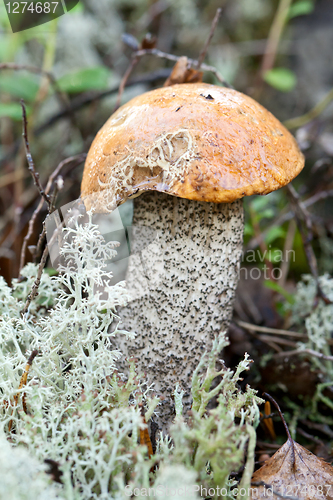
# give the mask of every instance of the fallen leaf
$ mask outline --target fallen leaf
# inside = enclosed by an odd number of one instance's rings
[[[169,86],[176,84],[187,83],[194,83],[202,81],[203,74],[202,72],[188,67],[188,58],[184,56],[179,58],[174,67],[170,75],[164,84],[164,87]]]
[[[252,500],[258,500],[270,498],[295,498],[303,500],[333,500],[333,467],[321,459],[317,457],[308,450],[289,438],[285,444],[259,469],[253,473],[251,484],[252,484],[251,497]]]

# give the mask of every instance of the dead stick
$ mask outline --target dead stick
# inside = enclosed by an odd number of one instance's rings
[[[301,333],[296,332],[282,329],[271,328],[269,327],[259,326],[246,322],[240,320],[236,323],[241,327],[250,330],[259,332],[268,333],[272,334],[277,335],[289,336],[302,339],[306,339],[308,337],[307,336]]]
[[[295,449],[294,442],[291,436],[288,426],[281,410],[278,404],[274,398],[267,393],[264,392],[263,395],[265,397],[271,401],[277,409],[286,431],[288,438],[290,444],[292,448],[293,460],[293,464],[295,467]]]
[[[199,55],[197,63],[196,69],[199,70],[205,58],[207,51],[212,39],[219,20],[222,12],[222,8],[218,8],[217,10],[211,26],[210,32],[205,44]]]
[[[154,48],[155,49],[141,49],[136,52],[134,56],[140,57],[140,58],[146,55],[152,55],[159,58],[163,58],[172,61],[177,62],[182,56],[177,56],[163,52],[158,49]],[[224,86],[229,88],[233,88],[216,69],[215,67],[207,65],[202,62],[201,67],[202,71],[207,71],[213,73],[216,77]],[[196,68],[198,61],[188,58],[188,63],[191,67]]]
[[[25,104],[22,98],[20,102],[22,109],[23,132],[22,134],[24,139],[26,158],[29,166],[29,170],[33,178],[35,184],[38,189],[40,194],[50,208],[50,198],[46,193],[40,182],[39,175],[36,171],[34,162],[31,154],[30,149],[28,138],[27,125],[27,118]]]
[[[42,75],[48,78],[52,86],[54,91],[58,98],[60,103],[67,109],[70,115],[70,108],[67,96],[63,91],[61,91],[55,78],[52,73],[31,65],[24,65],[13,63],[0,63],[0,70],[7,70],[19,71],[23,70],[28,72]]]
[[[135,56],[131,59],[131,60],[130,64],[127,69],[120,83],[116,102],[113,112],[114,112],[119,108],[121,101],[122,95],[123,93],[128,80],[134,68],[138,63],[140,58]]]
[[[33,213],[31,218],[29,222],[27,235],[24,238],[22,247],[21,252],[19,273],[21,271],[25,263],[25,259],[26,251],[30,238],[33,234],[33,230],[36,219],[43,206],[44,200],[45,199],[41,199],[37,207]],[[59,163],[59,164],[52,174],[50,175],[44,192],[48,195],[50,191],[54,181],[58,176],[63,168],[70,163],[75,162],[75,166],[81,163],[85,158],[87,154],[82,154],[73,156],[66,159]]]
[[[25,370],[22,375],[20,381],[18,391],[14,397],[14,405],[17,406],[19,397],[20,391],[27,383],[27,379],[29,371],[35,357],[37,356],[38,352],[37,350],[33,350],[31,354],[28,359],[25,369]],[[22,400],[23,398],[23,408],[25,412],[26,413],[27,413],[26,408],[25,398],[25,394],[24,393]],[[8,427],[9,432],[11,431],[12,425],[13,420],[10,420]]]
[[[324,293],[319,283],[318,268],[315,254],[311,244],[313,238],[312,223],[310,215],[293,186],[290,183],[287,187],[287,190],[290,196],[296,218],[296,222],[302,239],[305,252],[311,273],[316,281],[318,295],[323,299],[326,304],[331,304],[331,302]],[[302,220],[307,230],[305,232],[303,227]]]
[[[38,268],[37,277],[32,287],[32,289],[30,293],[27,298],[26,303],[21,313],[22,315],[26,314],[33,299],[37,296],[38,292],[38,289],[40,284],[43,271],[44,268],[47,260],[48,254],[48,246],[45,246],[40,263]]]
[[[284,213],[279,216],[271,223],[267,229],[263,230],[259,236],[256,236],[250,240],[245,249],[246,251],[256,248],[263,239],[266,234],[272,227],[281,226],[285,222],[291,220],[294,216],[294,211],[289,211]],[[328,198],[329,197],[333,197],[333,189],[331,190],[321,191],[315,194],[302,202],[303,206],[307,208],[318,202]],[[309,213],[309,216],[312,217],[312,213]]]
[[[330,361],[333,361],[333,356],[325,355],[319,352],[315,351],[311,349],[296,349],[298,350],[286,351],[276,354],[272,357],[277,358],[286,357],[286,358],[297,355],[304,354],[308,354],[311,356],[317,357],[317,358]]]

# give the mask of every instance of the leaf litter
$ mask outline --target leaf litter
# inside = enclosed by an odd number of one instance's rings
[[[292,439],[280,409],[275,401],[269,395],[265,394],[276,405],[287,431],[288,439],[284,445],[269,459],[265,463],[261,468],[254,472],[251,483],[252,486],[250,500],[259,500],[269,498],[284,498],[306,500],[333,500],[333,467],[322,459],[318,457]]]

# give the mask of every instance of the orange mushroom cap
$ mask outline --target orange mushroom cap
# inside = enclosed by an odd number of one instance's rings
[[[304,167],[304,158],[294,138],[282,124],[267,110],[251,98],[235,90],[202,83],[175,85],[161,88],[139,95],[117,110],[99,131],[92,144],[86,160],[81,189],[86,205],[104,213],[129,197],[147,190],[154,190],[193,200],[220,203],[233,201],[246,195],[269,193],[289,183]]]

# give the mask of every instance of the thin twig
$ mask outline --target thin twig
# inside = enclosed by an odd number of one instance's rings
[[[273,358],[284,358],[282,357],[288,358],[296,355],[305,354],[321,359],[331,361],[333,361],[333,356],[329,356],[313,350],[311,349],[296,349],[298,350],[286,351],[279,353],[273,355]]]
[[[20,180],[30,175],[28,172],[24,171],[15,171],[1,176],[0,181],[0,188],[2,188],[15,183]]]
[[[45,191],[41,184],[39,179],[39,175],[36,171],[33,159],[30,150],[29,142],[28,140],[27,123],[26,108],[23,100],[20,101],[21,104],[23,117],[22,116],[23,122],[23,131],[22,136],[23,134],[26,156],[28,163],[30,172],[33,178],[35,184],[38,189],[41,196],[50,208],[50,199],[48,195]]]
[[[69,106],[52,116],[41,125],[37,127],[33,130],[34,136],[38,136],[50,127],[55,123],[79,110],[83,107],[116,93],[119,91],[119,84],[103,92],[93,92],[85,93],[72,100]],[[140,84],[149,83],[153,83],[159,80],[165,80],[171,73],[171,68],[165,68],[146,75],[136,77],[127,82],[126,87],[134,86]],[[12,159],[17,153],[19,149],[20,140],[16,140],[11,149],[0,161],[0,167]]]
[[[300,422],[307,427],[311,429],[314,429],[320,432],[325,434],[331,438],[332,440],[333,436],[333,432],[329,427],[327,424],[323,424],[310,421],[311,420],[301,419]]]
[[[160,51],[159,49],[154,48],[152,49],[142,49],[135,52],[135,57],[142,57],[146,55],[152,55],[159,58],[165,59],[176,62],[183,56],[177,56]],[[223,86],[230,88],[233,88],[223,77],[216,69],[215,67],[204,64],[201,64],[201,69],[209,72],[213,73]],[[188,63],[190,67],[196,68],[198,61],[188,58]]]
[[[259,236],[256,236],[250,240],[246,247],[245,251],[250,250],[257,247],[263,239],[265,235],[272,227],[281,226],[285,222],[291,220],[294,216],[294,211],[289,211],[280,215],[276,220],[271,223],[267,229],[263,230]],[[302,202],[304,207],[308,208],[317,202],[328,198],[329,197],[333,197],[333,190],[323,191],[319,192],[312,196]],[[311,216],[310,212],[309,214],[310,218]]]
[[[196,67],[197,70],[199,70],[205,58],[207,51],[212,39],[219,20],[222,12],[222,8],[218,8],[214,17],[211,27],[209,35],[204,46],[199,55]]]
[[[333,189],[325,191],[321,191],[315,194],[311,197],[304,201],[303,204],[306,207],[308,207],[314,204],[319,201],[321,201],[328,198],[329,197],[333,197]]]
[[[155,48],[150,49],[144,49],[134,50],[131,61],[120,83],[118,93],[117,99],[114,110],[117,110],[120,105],[122,94],[129,78],[135,66],[137,65],[141,58],[147,55],[153,55],[159,58],[162,58],[176,62],[182,57],[180,56],[176,56],[163,52]],[[202,51],[199,56],[198,60],[188,59],[188,65],[196,69],[200,69],[200,67],[204,70],[213,72],[215,75],[224,86],[231,88],[231,87],[222,76],[218,74],[216,68],[202,64],[204,59],[222,11],[221,7],[217,11],[212,24],[209,36]]]
[[[291,129],[298,128],[304,125],[318,117],[327,107],[333,99],[333,87],[326,96],[309,111],[303,115],[284,121],[283,123],[286,128]]]
[[[292,443],[293,441],[293,440],[290,434],[290,432],[284,417],[280,408],[278,404],[274,398],[269,394],[265,392],[264,391],[263,396],[266,398],[275,406],[278,411],[280,417],[282,421],[286,431],[288,438]]]
[[[279,344],[288,346],[292,347],[296,347],[297,346],[296,342],[283,338],[276,337],[274,336],[266,335],[260,334],[262,335],[257,335],[253,334],[257,339],[269,344],[269,343],[273,342],[273,343],[278,345]]]
[[[28,231],[23,241],[21,252],[19,273],[21,271],[25,262],[26,251],[30,238],[33,234],[33,230],[36,219],[44,204],[44,199],[42,198],[39,202],[37,207],[33,213],[31,218],[29,222]],[[87,154],[80,154],[68,158],[59,163],[59,164],[52,174],[49,177],[45,190],[46,195],[48,195],[50,191],[54,181],[58,176],[63,168],[70,163],[75,162],[75,167],[81,163],[85,158]],[[53,205],[54,202],[50,204]],[[38,239],[41,240],[41,238]]]
[[[320,285],[319,280],[317,260],[311,244],[313,237],[311,217],[300,197],[292,185],[293,184],[287,184],[287,189],[290,196],[292,205],[296,218],[296,222],[302,239],[305,252],[311,273],[316,281],[317,288],[319,296],[323,299],[326,304],[332,303],[324,293]]]
[[[242,321],[237,321],[237,324],[241,327],[246,329],[249,330],[277,335],[289,336],[302,339],[307,339],[306,335],[300,333],[282,329],[277,329],[268,327],[253,325],[253,324]]]
[[[69,110],[65,109],[54,115],[43,124],[34,130],[34,135],[38,136],[46,129],[61,119],[67,116],[69,112],[75,112],[88,105],[114,94],[118,93],[119,89],[119,83],[113,87],[103,92],[92,92],[86,93],[72,100],[70,106]],[[165,68],[154,72],[134,77],[125,83],[125,88],[147,83],[147,84],[166,79],[171,73],[171,68]]]
[[[265,392],[264,391],[263,396],[266,397],[275,406],[277,410],[285,428],[288,438],[288,440],[292,448],[293,462],[293,466],[295,466],[295,448],[294,441],[291,436],[289,429],[283,414],[278,404],[274,398],[269,394]]]
[[[284,289],[286,282],[288,276],[290,265],[290,260],[288,257],[290,251],[293,252],[294,242],[296,231],[296,224],[294,220],[291,220],[289,224],[288,223],[288,228],[285,240],[283,247],[283,256],[281,261],[280,270],[280,276],[278,280],[278,285]]]
[[[50,176],[47,183],[46,190],[50,189],[54,181],[59,175],[63,168],[67,165],[73,162],[75,162],[74,168],[80,164],[86,158],[87,154],[85,153],[80,153],[80,154],[73,156],[67,158],[60,162],[57,167],[54,171]]]
[[[288,184],[287,187],[288,192],[292,199],[293,204],[296,205],[296,210],[297,208],[298,215],[301,215],[300,219],[303,219],[310,234],[309,236],[312,236],[312,223],[310,215],[296,190],[295,189],[292,184]]]
[[[261,252],[264,257],[265,265],[267,266],[269,273],[269,277],[271,281],[276,281],[273,271],[273,265],[271,261],[267,258],[268,253],[268,248],[266,242],[262,238],[259,245],[259,247]],[[251,223],[253,227],[254,232],[257,237],[260,237],[261,231],[261,230],[258,219],[257,219],[255,211],[253,209],[252,205],[249,205],[249,208]]]
[[[34,359],[38,354],[38,350],[33,350],[27,361],[26,365],[25,370],[22,375],[20,381],[18,391],[14,397],[14,404],[15,408],[17,406],[20,393],[21,389],[27,384],[27,380],[28,374]],[[25,397],[25,393],[23,393],[22,398],[23,411],[24,410],[26,414],[27,412]],[[10,420],[8,427],[9,432],[11,431],[13,420]]]
[[[39,265],[36,279],[33,285],[30,293],[27,298],[26,303],[21,313],[24,316],[27,312],[31,303],[33,300],[38,294],[38,289],[40,285],[42,275],[44,267],[45,267],[48,255],[48,246],[46,245],[43,252],[41,260]]]
[[[39,74],[47,77],[51,84],[55,93],[58,97],[60,103],[66,107],[66,109],[69,109],[69,103],[66,95],[60,89],[58,85],[57,81],[51,72],[42,69],[31,65],[24,65],[13,63],[0,63],[0,70],[10,70],[19,71],[23,70],[27,71],[31,73]]]
[[[265,449],[266,452],[266,448],[270,448],[273,452],[279,449],[282,446],[279,444],[269,443],[261,441],[258,438],[257,442],[257,446],[259,446]]]
[[[296,428],[297,433],[310,440],[317,444],[322,445],[324,445],[323,441],[308,433],[299,427]]]
[[[134,56],[131,60],[131,61],[120,83],[116,102],[113,112],[114,112],[118,109],[120,105],[123,92],[125,88],[127,82],[133,70],[138,63],[140,59],[140,58]]]
[[[35,280],[30,293],[27,298],[26,303],[21,313],[24,316],[28,311],[30,305],[33,300],[38,294],[38,289],[40,285],[41,279],[43,272],[49,253],[49,247],[51,248],[53,244],[55,239],[59,237],[59,232],[60,234],[64,226],[64,222],[62,221],[54,232],[49,242],[45,247],[42,256],[38,269],[37,276]],[[40,236],[40,241],[45,237],[46,233],[46,225],[44,220],[43,226],[43,230]]]
[[[263,59],[261,69],[262,74],[273,67],[277,52],[278,46],[284,27],[286,23],[288,13],[292,0],[280,0],[273,22],[271,26],[267,41],[267,45]]]
[[[260,414],[260,421],[270,419],[276,416],[276,413],[272,412],[274,413],[271,413],[266,415],[266,414],[264,415]]]

